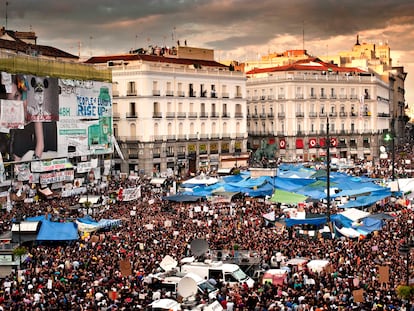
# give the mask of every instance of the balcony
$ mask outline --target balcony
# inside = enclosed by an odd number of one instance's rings
[[[339,94],[339,99],[343,100],[348,98],[347,97],[347,96],[343,94],[341,94],[340,96]]]
[[[279,112],[278,114],[278,118],[285,118],[285,113],[283,112]]]
[[[319,117],[326,117],[327,115],[327,113],[325,112],[319,112]]]
[[[268,113],[267,116],[268,118],[273,119],[274,117],[274,113]]]
[[[354,112],[351,112],[350,115],[350,117],[354,118],[359,116],[358,115],[358,114]]]
[[[189,134],[188,137],[189,140],[197,140],[198,139],[198,135],[196,134]]]
[[[314,94],[310,94],[309,97],[309,99],[317,99],[317,96]]]
[[[205,119],[208,118],[209,115],[208,112],[201,112],[199,116],[201,119]]]
[[[235,118],[239,118],[237,119],[243,118],[243,113],[237,113],[236,111],[235,116]]]
[[[189,112],[188,114],[188,118],[192,119],[197,118],[197,112]]]
[[[284,100],[285,99],[285,95],[279,94],[278,97],[279,100]]]
[[[355,94],[351,94],[350,97],[350,99],[358,99],[358,96]]]
[[[304,118],[304,112],[296,112],[296,117],[299,118]]]
[[[266,119],[266,113],[261,113],[260,116],[260,118],[264,119],[265,117]]]
[[[327,99],[327,95],[323,94],[321,94],[319,98],[322,99]]]
[[[119,97],[119,91],[117,90],[113,90],[112,92],[112,96],[115,97]]]
[[[152,90],[152,95],[155,96],[160,96],[160,90]]]
[[[153,112],[153,114],[152,118],[162,118],[162,113],[160,112]]]
[[[196,97],[196,91],[192,90],[190,90],[189,93],[189,97]]]
[[[302,94],[295,94],[295,99],[304,99],[304,95]]]
[[[207,91],[205,90],[201,90],[200,95],[200,97],[205,98],[207,97]]]
[[[118,112],[113,112],[113,119],[115,120],[119,120],[120,118],[120,113]]]
[[[171,119],[175,118],[175,112],[168,112],[167,111],[166,116],[167,119]]]
[[[269,100],[274,100],[275,96],[274,98],[274,95],[268,95],[267,98]]]
[[[264,95],[260,96],[260,100],[264,101],[265,99],[266,101],[266,97],[267,96]]]
[[[218,118],[219,116],[219,114],[215,112],[211,112],[210,117],[211,118]]]
[[[186,117],[186,113],[184,112],[177,112],[177,118],[180,119],[185,119]]]
[[[130,112],[126,113],[126,118],[130,118],[128,119],[133,118],[137,118],[138,117],[137,113],[133,112]]]
[[[136,96],[137,95],[137,91],[135,90],[127,90],[127,96]]]
[[[329,115],[329,117],[337,117],[337,112],[330,112]]]
[[[315,112],[309,112],[309,116],[308,114],[309,118],[316,118],[317,117],[317,113]]]
[[[217,98],[217,95],[215,91],[211,91],[210,96],[212,98]]]
[[[179,97],[184,97],[185,96],[185,92],[183,91],[178,91],[177,94]]]
[[[229,93],[227,92],[222,92],[221,97],[224,98],[229,98]]]
[[[331,94],[330,97],[330,99],[337,99],[337,96],[335,94]]]
[[[166,96],[174,96],[174,92],[171,90],[167,90],[166,92]]]
[[[222,113],[222,118],[230,118],[230,114],[228,113]]]
[[[241,93],[237,93],[235,96],[235,98],[240,99],[242,98],[242,94]]]
[[[347,117],[348,114],[345,112],[340,112],[339,115],[341,117]]]

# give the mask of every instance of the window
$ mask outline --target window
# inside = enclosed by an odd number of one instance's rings
[[[214,117],[216,116],[216,105],[217,104],[213,103],[211,105],[211,116]]]
[[[136,116],[136,103],[134,102],[130,102],[129,112],[129,116],[134,117]]]
[[[201,84],[200,87],[200,96],[202,97],[206,97],[207,95],[207,90],[205,88],[204,84]]]
[[[315,91],[313,87],[311,87],[310,92],[311,99],[312,98],[316,97],[315,96]]]
[[[223,116],[228,116],[227,108],[227,104],[225,102],[222,106],[223,112]]]
[[[217,95],[215,85],[211,85],[211,97],[213,98],[217,98]]]
[[[320,90],[320,94],[321,98],[324,98],[325,96],[325,92],[324,88],[321,88]]]
[[[153,117],[158,118],[160,118],[161,117],[160,104],[159,102],[154,102],[153,105]]]
[[[242,96],[241,90],[241,86],[238,86],[237,84],[236,89],[236,98],[241,98]]]
[[[130,81],[129,83],[128,81],[127,96],[132,96],[137,94],[136,91],[136,85],[134,81]]]
[[[194,88],[192,83],[190,83],[189,86],[189,96],[191,97],[195,97],[196,95],[196,91],[195,93]]]

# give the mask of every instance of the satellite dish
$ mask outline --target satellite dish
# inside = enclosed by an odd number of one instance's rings
[[[385,153],[386,152],[386,148],[384,146],[380,146],[380,151],[381,153]]]
[[[208,242],[206,240],[200,239],[196,239],[191,242],[191,252],[192,252],[194,256],[200,256],[205,254],[209,248]]]
[[[179,282],[177,286],[177,290],[178,294],[184,298],[187,298],[196,295],[198,289],[197,286],[197,282],[192,278],[188,276],[184,276]]]

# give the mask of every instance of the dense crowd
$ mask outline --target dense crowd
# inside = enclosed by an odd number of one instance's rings
[[[284,310],[305,311],[328,310],[413,310],[414,302],[404,300],[397,296],[396,287],[406,282],[406,257],[399,254],[398,249],[413,233],[414,210],[391,201],[375,205],[376,212],[392,212],[394,218],[387,220],[383,229],[362,239],[355,240],[340,238],[311,237],[300,235],[294,230],[277,230],[265,223],[262,215],[271,211],[283,215],[282,206],[268,204],[264,200],[240,196],[229,203],[211,203],[207,201],[191,203],[174,203],[162,199],[163,193],[154,193],[152,185],[142,180],[112,180],[105,190],[95,189],[100,193],[110,193],[122,187],[126,188],[141,185],[141,199],[129,202],[116,201],[101,208],[95,215],[96,219],[122,219],[120,226],[83,236],[79,240],[68,243],[26,243],[28,254],[20,269],[1,281],[0,294],[0,310],[142,310],[151,303],[154,293],[151,275],[159,270],[159,264],[165,256],[169,255],[178,260],[191,255],[190,244],[193,239],[206,239],[212,250],[231,250],[237,244],[240,249],[251,250],[260,258],[262,266],[270,266],[272,258],[277,251],[287,258],[304,257],[311,259],[330,259],[332,269],[318,273],[305,269],[292,271],[286,284],[278,286],[257,282],[254,288],[239,286],[231,287],[218,279],[219,293],[217,298],[226,310]],[[75,198],[67,199],[53,199],[33,204],[24,204],[2,215],[2,232],[10,231],[13,219],[19,213],[26,217],[48,214],[64,222],[68,217],[68,207],[74,204]],[[381,266],[389,266],[389,282],[379,282],[379,270]],[[126,276],[121,273],[120,262],[130,261],[131,273]],[[363,289],[363,302],[355,301],[354,290]],[[323,207],[310,205],[309,212],[324,212]],[[413,272],[412,259],[410,272],[413,279]],[[162,292],[160,297],[167,297],[167,293]],[[82,216],[80,211],[72,217]],[[313,283],[306,281],[313,278]],[[201,300],[207,297],[196,297]]]

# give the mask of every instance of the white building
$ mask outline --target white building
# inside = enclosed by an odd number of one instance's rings
[[[331,63],[326,63],[316,58],[307,58],[291,64],[268,68],[253,69],[247,72],[247,124],[249,135],[248,148],[255,150],[260,146],[263,140],[270,144],[277,144],[277,156],[286,161],[292,161],[301,160],[306,161],[324,158],[326,154],[328,123],[329,127],[330,153],[332,157],[375,160],[379,158],[379,148],[383,143],[383,132],[389,129],[390,119],[389,85],[374,74],[355,68],[339,67]]]
[[[245,164],[247,160],[246,97],[246,79],[244,74],[240,72],[230,71],[228,67],[214,61],[214,51],[184,46],[180,46],[176,49],[157,48],[150,51],[136,51],[130,54],[93,57],[86,62],[112,69],[113,85],[113,100],[114,132],[125,160],[115,158],[115,170],[124,172],[150,175],[154,173],[173,173],[183,175],[189,173],[196,173],[200,170],[215,170],[219,168]]]

